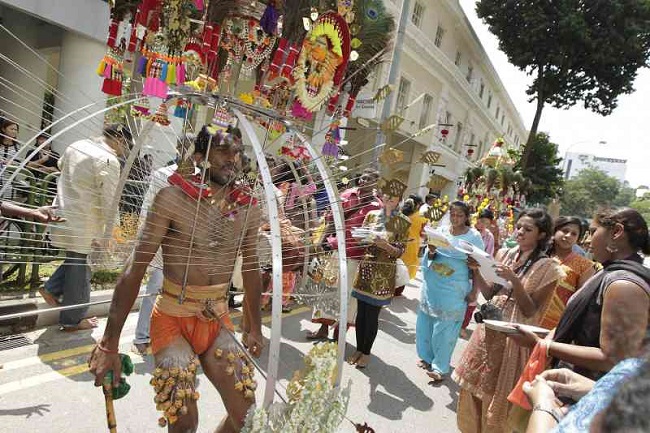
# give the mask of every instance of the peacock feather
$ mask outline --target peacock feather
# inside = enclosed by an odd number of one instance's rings
[[[382,60],[383,56],[373,57],[389,46],[395,26],[394,18],[386,10],[382,0],[355,0],[354,5],[355,21],[351,24],[352,38],[360,40],[361,44],[356,50],[360,56],[355,62],[350,62],[346,76],[346,81],[350,76],[351,89],[349,94],[356,95],[367,82],[367,77]]]

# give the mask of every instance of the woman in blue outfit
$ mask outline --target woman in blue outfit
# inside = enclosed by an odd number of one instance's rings
[[[467,255],[453,248],[437,248],[430,244],[422,261],[423,285],[416,326],[416,346],[419,359],[419,366],[427,371],[428,376],[435,381],[441,381],[444,375],[449,373],[451,357],[463,322],[468,301],[476,292],[472,290],[470,279],[471,273],[467,266]],[[450,214],[451,225],[440,229],[454,247],[461,241],[469,242],[482,250],[484,246],[480,233],[470,226],[470,209],[464,202],[458,201],[451,203]]]

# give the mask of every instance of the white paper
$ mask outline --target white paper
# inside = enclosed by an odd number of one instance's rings
[[[488,284],[496,283],[507,287],[511,286],[509,282],[496,274],[496,267],[498,263],[490,254],[466,241],[460,239],[456,248],[456,249],[467,254],[477,261],[480,266],[479,271]]]

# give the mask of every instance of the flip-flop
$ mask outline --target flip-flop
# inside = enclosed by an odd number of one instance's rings
[[[49,292],[43,287],[42,287],[38,289],[38,292],[48,305],[55,307],[60,306],[60,304],[55,296]]]
[[[86,330],[91,330],[98,327],[98,323],[94,325],[91,323],[89,319],[86,318],[81,320],[79,324],[75,326],[71,326],[67,327],[61,326],[60,329],[61,331],[71,333],[69,332],[74,332]],[[82,325],[82,323],[87,323],[87,325]]]
[[[427,362],[423,360],[419,360],[417,364],[418,367],[425,370],[429,370],[431,367],[431,365],[427,363]]]
[[[358,364],[357,363],[363,354],[360,352],[356,352],[345,361],[349,364],[352,365]]]

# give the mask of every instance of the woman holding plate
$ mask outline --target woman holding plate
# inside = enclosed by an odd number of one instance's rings
[[[416,348],[420,360],[418,365],[427,371],[428,376],[435,381],[441,381],[445,375],[449,373],[451,356],[455,346],[470,298],[476,299],[476,292],[472,290],[471,274],[467,264],[467,255],[453,247],[461,241],[467,242],[483,250],[483,241],[480,233],[470,226],[470,210],[467,204],[458,200],[451,204],[449,210],[451,225],[442,228],[438,231],[449,241],[449,248],[442,248],[443,244],[430,239],[428,249],[422,260],[423,285],[416,326]]]
[[[552,233],[552,220],[546,211],[539,209],[528,209],[521,212],[517,221],[515,231],[517,246],[497,253],[497,275],[508,282],[508,287],[488,284],[479,272],[477,263],[473,259],[468,260],[476,286],[501,314],[503,321],[533,325],[538,325],[557,283],[563,276],[561,269],[555,260],[546,257],[543,251]],[[482,432],[501,433],[507,430],[506,422],[510,408],[507,397],[519,378],[530,353],[507,338],[506,334],[491,330],[479,323],[453,375],[454,380],[461,386],[457,411],[458,426],[462,433],[477,433]]]

